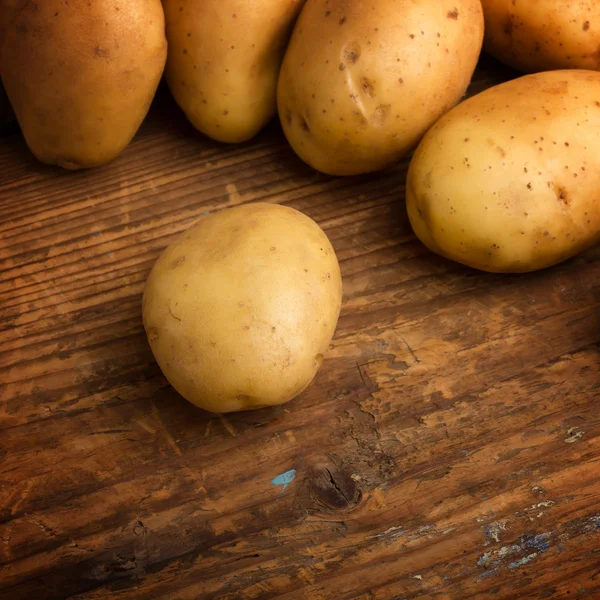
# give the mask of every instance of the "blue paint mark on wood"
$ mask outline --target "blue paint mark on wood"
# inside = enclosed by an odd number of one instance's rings
[[[272,479],[271,484],[278,486],[283,486],[281,492],[283,492],[286,488],[294,479],[296,475],[296,469],[292,469],[284,473],[283,473]]]

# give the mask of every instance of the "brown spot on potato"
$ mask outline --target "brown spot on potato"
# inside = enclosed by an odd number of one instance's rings
[[[400,76],[398,80],[401,85],[404,84],[404,79],[401,77]]]
[[[459,16],[459,12],[457,8],[455,8],[451,11],[448,11],[447,16],[448,19],[457,20]]]
[[[503,159],[506,155],[506,153],[505,151],[502,147],[498,146],[496,148],[496,152],[498,152]]]
[[[569,87],[568,81],[558,81],[553,84],[544,88],[541,92],[555,95],[559,95],[568,93]]]
[[[303,118],[300,123],[300,126],[302,130],[306,132],[310,132],[310,128],[308,123],[305,118]]]
[[[512,20],[507,21],[503,26],[503,33],[506,35],[511,36],[513,31],[513,24]]]
[[[345,16],[343,17],[339,20],[339,25],[341,25],[345,24],[347,19],[346,18]]]
[[[571,205],[571,199],[565,187],[555,184],[555,192],[557,200],[561,203],[567,206]]]
[[[329,17],[331,15],[331,11],[329,10],[325,12],[325,17]]]
[[[345,65],[342,63],[340,63],[338,68],[339,68],[340,72],[341,71],[345,70]]]
[[[589,21],[585,21],[583,25],[583,31],[588,31],[590,28],[590,23]]]
[[[367,77],[363,77],[361,80],[361,88],[364,93],[370,97],[374,99],[375,95],[374,84]]]
[[[94,49],[94,56],[97,58],[103,58],[107,59],[110,58],[110,51],[107,49],[103,48],[97,45]]]
[[[381,105],[377,106],[374,111],[372,115],[371,120],[372,124],[376,126],[383,126],[388,118],[391,107],[391,105],[389,104]]]
[[[342,60],[348,63],[354,64],[358,61],[361,55],[361,50],[360,45],[356,42],[353,41],[346,44],[342,52]]]

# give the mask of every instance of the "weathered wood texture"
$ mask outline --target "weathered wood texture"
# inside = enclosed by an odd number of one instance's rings
[[[0,141],[0,267],[0,598],[9,599],[106,598],[156,600],[283,598],[319,600],[342,599],[600,598],[600,247],[553,269],[525,276],[498,276],[478,273],[430,254],[412,235],[402,202],[406,162],[384,173],[349,179],[325,177],[304,166],[289,150],[275,124],[250,144],[232,147],[212,143],[191,130],[163,90],[137,138],[116,162],[94,171],[70,173],[37,164],[17,135]],[[311,388],[285,407],[218,418],[190,406],[167,385],[152,358],[142,328],[140,305],[144,279],[162,249],[204,212],[255,200],[286,203],[307,213],[323,226],[336,248],[344,274],[344,306],[331,350]],[[482,66],[473,89],[480,89],[496,79]],[[285,488],[271,480],[294,468],[297,474]]]

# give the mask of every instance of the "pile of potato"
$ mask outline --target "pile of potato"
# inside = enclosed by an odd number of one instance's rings
[[[226,144],[248,141],[278,114],[286,139],[301,159],[318,170],[337,177],[381,170],[412,154],[405,195],[409,218],[417,236],[434,252],[477,269],[500,272],[525,272],[552,266],[600,241],[600,2],[593,0],[267,0],[0,0],[0,75],[27,143],[39,160],[71,169],[98,166],[115,158],[129,143],[146,115],[163,74],[173,96],[195,129]],[[159,258],[146,285],[143,309],[145,326],[154,354],[167,377],[187,399],[216,413],[283,403],[298,394],[313,379],[334,332],[341,304],[341,277],[335,253],[321,228],[307,217],[289,208],[259,204],[235,208],[202,219]],[[513,68],[526,73],[462,102],[483,48]]]

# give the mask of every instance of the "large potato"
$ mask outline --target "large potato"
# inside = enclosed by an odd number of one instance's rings
[[[460,100],[469,84],[480,52],[483,36],[483,17],[480,0],[381,0],[375,3],[358,0],[308,0],[299,17],[283,62],[278,87],[278,110],[286,137],[299,156],[316,169],[333,175],[351,175],[384,168],[410,151],[434,121]]]
[[[46,0],[35,2],[4,2],[0,1],[0,73],[7,93],[28,145],[39,160],[72,169],[97,166],[112,160],[127,146],[141,124],[149,108],[163,72],[167,53],[163,12],[160,0],[69,0]]]
[[[199,131],[219,141],[233,143],[246,141],[258,133],[276,114],[276,89],[278,73],[291,29],[304,0],[184,0],[163,0],[165,10],[169,48],[166,76],[172,94],[191,122]]]
[[[525,76],[489,89],[459,105],[436,123],[417,148],[409,168],[406,195],[408,213],[416,234],[432,251],[472,267],[494,272],[524,272],[551,266],[576,254],[600,241],[600,72],[564,69]]]
[[[206,410],[223,413],[280,404],[290,400],[308,386],[320,365],[335,330],[341,303],[341,276],[336,256],[327,236],[314,221],[296,210],[278,205],[256,203],[222,211],[202,219],[164,252],[154,266],[146,284],[143,301],[144,326],[154,355],[167,379],[182,396]]]
[[[561,0],[482,0],[485,18],[485,31],[484,48],[503,62],[519,70],[526,72],[535,72],[545,70],[575,68],[600,70],[600,2],[596,0],[580,0],[568,2]]]

